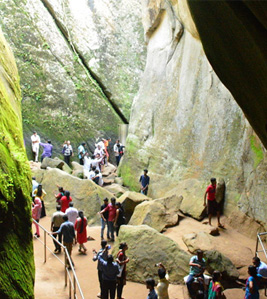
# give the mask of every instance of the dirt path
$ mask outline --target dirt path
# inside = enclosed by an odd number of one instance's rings
[[[43,264],[44,250],[44,246],[36,239],[34,239],[34,250],[36,270],[35,293],[36,299],[46,299],[44,298],[55,299],[68,298],[68,288],[64,288],[64,271],[63,266],[48,250],[47,255],[47,262]],[[83,292],[86,299],[95,299],[99,291],[99,286],[96,267],[96,262],[91,261],[93,256],[92,251],[93,248],[97,250],[100,248],[100,227],[93,227],[88,229],[88,234],[96,240],[85,243],[88,250],[86,255],[81,255],[78,251],[78,245],[74,246],[73,252],[72,256],[75,264],[75,269]],[[242,276],[247,277],[246,269],[247,265],[251,264],[251,258],[253,257],[255,248],[255,240],[250,239],[230,228],[220,232],[220,236],[214,238],[214,248],[219,250],[233,261],[245,266],[239,270]],[[164,234],[178,243],[183,250],[188,250],[182,240],[184,234],[206,230],[206,226],[191,218],[184,218],[178,226],[168,229]],[[126,299],[146,299],[148,293],[144,284],[128,282],[123,291],[123,297]],[[181,285],[170,285],[169,290],[170,299],[186,299],[188,298],[185,286]],[[240,299],[244,297],[244,292],[240,289],[226,289],[227,299]],[[41,218],[40,224],[49,230],[50,226],[50,217]],[[54,248],[51,238],[48,238],[47,243],[52,252]],[[63,253],[57,256],[63,261]],[[39,240],[44,240],[43,232]]]

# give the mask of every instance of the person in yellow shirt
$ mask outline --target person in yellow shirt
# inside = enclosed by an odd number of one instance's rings
[[[156,290],[158,297],[158,299],[169,299],[168,291],[169,283],[169,277],[167,272],[166,269],[162,263],[159,263],[158,266],[159,267],[158,272],[159,280],[157,285]]]

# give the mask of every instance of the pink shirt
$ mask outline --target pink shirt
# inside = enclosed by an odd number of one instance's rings
[[[41,215],[42,203],[40,198],[39,197],[35,197],[34,202],[34,206],[32,208],[32,215],[33,219],[38,220],[39,220]]]
[[[104,210],[104,211],[108,211],[109,212],[108,221],[113,221],[115,219],[116,215],[116,208],[115,204],[114,207],[110,202],[108,205]]]

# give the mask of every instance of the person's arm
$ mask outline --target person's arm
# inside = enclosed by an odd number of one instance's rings
[[[254,287],[253,289],[254,283],[253,285],[253,280],[251,280],[253,279],[249,280],[249,290],[252,295],[254,292]]]
[[[144,190],[142,184],[142,177],[141,175],[139,180],[141,189],[142,190]]]
[[[203,206],[206,206],[206,202],[207,192],[207,190],[204,195],[204,202]]]
[[[53,226],[54,224],[52,219],[51,226],[51,230],[50,228],[51,232],[53,230]]]
[[[119,214],[119,209],[116,210],[116,215],[114,221],[114,225],[116,225]]]
[[[108,210],[108,205],[107,207],[102,210],[103,211],[97,212],[101,215]]]

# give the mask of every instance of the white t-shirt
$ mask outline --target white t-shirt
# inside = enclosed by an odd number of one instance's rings
[[[119,149],[121,145],[122,144],[118,144],[118,146],[117,147],[117,143],[115,143],[113,148],[115,155],[115,156],[119,156]]]
[[[88,174],[87,178],[91,180],[92,180],[93,177],[95,177],[95,173],[92,169]]]
[[[68,217],[68,220],[74,224],[75,224],[75,222],[78,216],[78,211],[77,209],[73,207],[69,207],[65,212]]]
[[[104,157],[104,150],[101,148],[102,149],[96,148],[94,152],[95,157],[98,153],[102,159],[103,155]]]
[[[89,171],[91,166],[91,163],[92,159],[90,157],[84,156],[84,165],[83,166],[84,170],[85,170]]]
[[[40,138],[39,135],[36,134],[35,136],[34,133],[31,137],[32,144],[32,148],[33,150],[35,149],[39,149]],[[34,143],[33,143],[34,141],[39,141]]]
[[[102,174],[100,173],[96,175],[98,176],[96,177],[99,177],[99,183],[98,181],[99,186],[103,186],[103,181]]]
[[[92,160],[91,161],[92,168],[94,165],[98,171],[99,170],[100,172],[99,165],[99,164],[102,160],[102,158],[96,159],[96,158]]]
[[[99,142],[95,145],[97,149],[98,144],[100,146],[103,151],[105,148],[104,142],[102,141]]]

